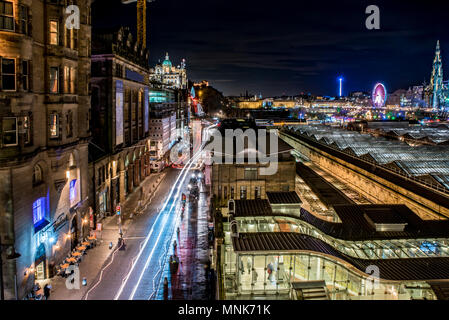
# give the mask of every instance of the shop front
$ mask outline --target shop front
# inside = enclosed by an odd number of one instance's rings
[[[277,296],[290,297],[292,292],[292,283],[308,281],[324,281],[330,298],[334,300],[401,300],[422,299],[432,300],[437,299],[429,284],[424,281],[385,281],[381,279],[376,279],[360,272],[354,268],[327,256],[308,252],[282,252],[276,253],[270,252],[234,253],[231,246],[226,246],[224,269],[224,283],[227,299],[234,299],[239,296],[247,297],[256,296]]]

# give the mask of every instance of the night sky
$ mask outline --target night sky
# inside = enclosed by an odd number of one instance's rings
[[[445,80],[449,79],[449,1],[381,0],[342,0],[338,1],[300,0],[157,0],[149,5],[149,21],[148,36],[151,65],[163,59],[167,50],[174,65],[178,65],[183,57],[187,60],[188,78],[194,81],[207,80],[226,95],[239,95],[247,90],[251,93],[266,96],[298,94],[302,92],[316,94],[337,95],[338,75],[345,77],[344,93],[361,90],[369,91],[378,80],[384,82],[389,91],[429,82],[436,41],[441,40],[443,66],[446,73]],[[93,8],[93,27],[114,27],[122,25],[129,26],[135,35],[136,4],[121,5],[120,0],[97,0]],[[366,7],[372,4],[379,5],[381,14],[381,30],[366,30],[365,21],[368,16],[365,12]]]

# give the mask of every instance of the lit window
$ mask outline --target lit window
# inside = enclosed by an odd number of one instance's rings
[[[1,61],[1,74],[2,86],[2,90],[15,91],[16,89],[16,76],[15,59],[10,59],[2,58]]]
[[[69,198],[70,196],[70,201],[71,203],[76,200],[76,182],[77,180],[75,179],[70,182],[70,193]]]
[[[57,67],[51,67],[50,70],[50,92],[53,93],[58,93],[59,91],[59,68]]]
[[[22,121],[21,126],[22,126],[23,140],[24,144],[27,145],[31,143],[31,131],[30,118],[29,116],[25,116],[20,120]]]
[[[241,186],[240,193],[240,199],[245,200],[247,197],[247,187],[245,186]]]
[[[76,73],[76,69],[74,68],[70,68],[70,92],[71,94],[75,94],[75,85]]]
[[[9,30],[13,31],[14,29],[14,21],[13,8],[13,4],[12,2],[0,1],[0,29],[5,30]]]
[[[59,34],[58,30],[59,26],[59,22],[56,20],[50,20],[50,44],[53,45],[58,45],[59,43]]]
[[[66,66],[64,66],[64,71],[63,88],[63,92],[65,93],[69,93],[70,74],[70,68]]]
[[[55,112],[50,115],[50,137],[53,138],[57,138],[59,135],[59,118],[57,113]]]
[[[33,203],[33,222],[35,226],[41,223],[45,218],[45,198],[41,197],[43,198],[40,198]]]

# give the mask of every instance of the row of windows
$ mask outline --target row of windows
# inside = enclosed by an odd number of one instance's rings
[[[22,137],[24,146],[31,144],[31,123],[30,116],[22,116],[20,117],[6,117],[2,118],[2,146],[5,147],[15,146],[19,145],[19,135]],[[49,127],[50,139],[60,138],[60,127],[59,114],[55,112],[50,114],[49,121]],[[69,110],[66,114],[66,137],[69,138],[73,137],[74,129],[73,111]]]
[[[1,76],[1,82],[0,86],[3,91],[17,91],[17,79],[22,79],[20,80],[22,90],[26,91],[30,91],[30,61],[25,60],[21,61],[21,68],[20,72],[17,72],[16,59],[5,58],[1,58],[1,66],[0,70]],[[62,88],[63,93],[75,94],[76,88],[76,81],[77,69],[73,67],[63,66],[63,86],[61,89],[59,79],[60,67],[50,67],[49,74],[49,91],[52,93],[59,93]]]
[[[228,188],[226,185],[223,189],[220,185],[218,188],[218,199],[233,199],[235,198],[235,194],[234,187],[230,187],[230,194],[228,194]],[[247,199],[247,187],[245,186],[241,186],[240,189],[240,199],[244,200]],[[259,186],[256,186],[254,190],[254,194],[256,199],[260,199],[261,197],[261,189],[263,189]]]
[[[234,187],[230,187],[230,193],[228,194],[228,186],[222,187],[222,185],[218,186],[218,193],[217,195],[218,199],[235,199],[235,194]],[[240,189],[240,200],[244,200],[248,199],[248,190],[247,186],[241,186]],[[254,195],[255,199],[261,199],[261,193],[262,187],[258,186],[254,187]],[[282,189],[283,192],[287,192],[289,191],[289,187],[287,186],[283,186]]]
[[[76,68],[72,67],[64,66],[63,69],[63,84],[62,89],[63,93],[71,94],[75,94],[76,90],[76,76],[77,72]],[[50,67],[49,82],[50,82],[49,89],[50,93],[56,93],[54,94],[60,93],[61,89],[59,76],[60,72],[60,67]]]

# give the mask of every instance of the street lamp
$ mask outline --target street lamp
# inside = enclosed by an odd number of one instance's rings
[[[0,238],[0,300],[4,300],[4,291],[3,272],[3,262],[2,258],[3,248],[11,247],[12,246],[12,251],[11,253],[7,255],[7,260],[14,260],[20,257],[21,255],[15,251],[15,249],[13,245],[4,245],[1,243],[1,235]],[[16,299],[17,297],[17,285],[15,289],[16,293]]]

